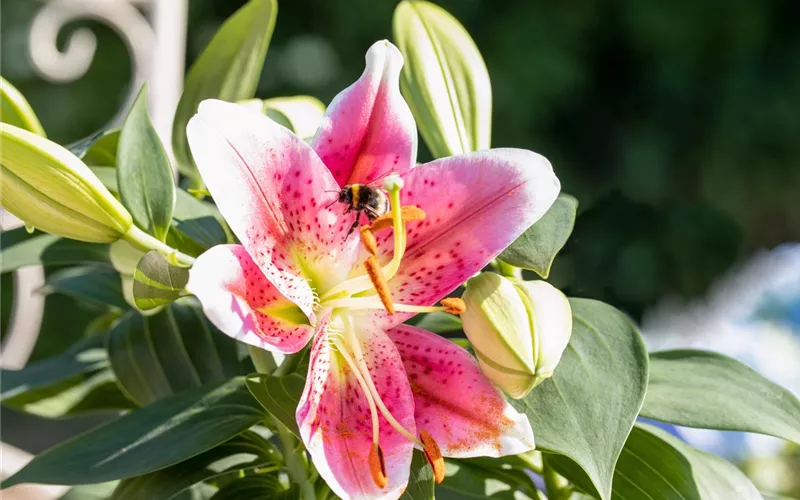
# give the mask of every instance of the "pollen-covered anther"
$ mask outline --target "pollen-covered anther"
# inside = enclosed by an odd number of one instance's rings
[[[389,314],[392,315],[395,313],[394,305],[392,299],[391,292],[376,257],[373,255],[368,258],[365,262],[365,267],[368,275],[382,303]]]
[[[364,246],[370,254],[374,256],[377,255],[377,242],[375,237],[369,225],[365,225],[360,227],[360,233],[361,241]]]
[[[445,475],[445,464],[441,452],[437,443],[426,431],[421,429],[420,432],[420,439],[423,445],[423,451],[426,458],[432,468],[435,480],[437,484],[441,483],[444,479]]]
[[[388,477],[386,471],[384,456],[379,444],[375,444],[370,448],[369,459],[369,468],[374,482],[378,488],[384,489],[388,483]]]
[[[466,310],[466,303],[460,298],[456,298],[452,297],[443,299],[440,303],[444,308],[446,312],[455,315],[463,314]]]
[[[404,223],[415,221],[420,221],[426,219],[426,213],[419,207],[412,205],[409,205],[401,207],[401,216]],[[370,226],[373,232],[393,226],[392,216],[391,212],[375,219]]]

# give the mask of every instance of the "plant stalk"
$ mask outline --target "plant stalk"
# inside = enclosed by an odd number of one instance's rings
[[[164,256],[174,264],[189,267],[194,264],[195,258],[185,254],[173,248],[141,230],[137,226],[133,225],[123,237],[127,241],[135,247],[145,251],[156,250]]]
[[[282,449],[289,476],[293,482],[299,486],[301,491],[301,499],[306,500],[316,500],[314,485],[308,479],[307,469],[304,455],[297,451],[298,441],[288,428],[277,419],[273,418],[273,422],[276,427],[279,441]],[[248,346],[249,353],[256,369],[260,374],[275,375],[279,369],[271,353],[254,346]],[[285,365],[287,360],[283,360]]]
[[[543,457],[543,465],[542,474],[546,487],[548,500],[567,500],[571,494],[571,490],[566,479],[557,474],[554,469],[550,466],[549,461]]]

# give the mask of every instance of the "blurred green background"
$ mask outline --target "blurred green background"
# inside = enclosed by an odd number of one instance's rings
[[[438,3],[455,15],[471,32],[487,63],[494,90],[493,145],[529,148],[550,158],[566,190],[581,202],[576,231],[555,266],[553,280],[570,294],[602,299],[639,317],[644,309],[668,293],[690,298],[702,294],[715,277],[754,250],[800,239],[800,35],[800,3],[793,1],[630,0],[549,2],[538,0],[443,0]],[[309,93],[327,102],[361,73],[365,49],[378,38],[390,38],[394,2],[367,0],[296,0],[280,2],[278,22],[258,91],[260,97]],[[124,101],[132,72],[125,46],[110,28],[91,21],[72,22],[60,35],[61,43],[75,26],[90,25],[99,36],[99,49],[88,75],[73,83],[58,86],[39,79],[27,59],[28,25],[41,3],[28,0],[2,0],[2,73],[28,97],[52,139],[65,143],[81,138],[104,126]],[[222,21],[244,2],[229,0],[190,0],[186,65],[197,56]],[[423,146],[420,161],[429,157]]]

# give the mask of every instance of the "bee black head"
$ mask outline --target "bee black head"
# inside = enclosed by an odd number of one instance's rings
[[[338,202],[343,203],[349,204],[352,203],[353,195],[352,188],[349,186],[345,186],[339,193]]]

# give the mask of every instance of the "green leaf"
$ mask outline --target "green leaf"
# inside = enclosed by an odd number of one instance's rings
[[[30,364],[21,370],[3,370],[0,374],[0,400],[4,405],[25,412],[48,418],[67,416],[96,411],[120,410],[131,408],[132,404],[118,389],[112,372],[108,368],[109,364],[102,337],[97,336],[75,344],[62,354]]]
[[[169,395],[236,376],[239,369],[235,341],[221,333],[206,319],[198,305],[191,299],[184,299],[168,306],[153,316],[143,316],[132,311],[120,320],[109,333],[107,346],[112,368],[124,392],[141,405],[145,405]]]
[[[247,476],[232,482],[220,488],[216,494],[211,497],[211,500],[270,500],[295,499],[299,498],[298,493],[295,487],[286,488],[280,480],[278,474],[272,475],[261,475]]]
[[[767,379],[741,362],[718,353],[692,350],[676,350],[650,354],[650,380],[641,416],[682,426],[753,432],[770,435],[800,443],[800,402],[793,393]]]
[[[434,479],[432,469],[427,460],[422,452],[418,450],[414,450],[412,458],[410,475],[408,485],[405,491],[401,497],[401,500],[429,500],[434,498]]]
[[[158,251],[152,250],[142,257],[133,274],[134,282],[133,289],[134,299],[137,307],[142,310],[147,310],[168,304],[180,298],[189,279],[189,269],[172,265]]]
[[[699,500],[760,500],[761,496],[744,474],[733,465],[718,457],[691,447],[673,436],[657,428],[643,424],[637,424],[633,429],[621,453],[614,476],[612,500],[622,500],[636,498]],[[584,491],[595,494],[591,483],[582,471],[573,463],[563,457],[547,456],[562,474]]]
[[[84,161],[89,167],[115,167],[117,162],[117,154],[120,135],[120,129],[115,128],[98,132],[87,137],[68,146],[69,150]]]
[[[578,202],[575,198],[562,192],[551,207],[540,220],[533,225],[505,250],[498,257],[505,262],[514,266],[535,271],[538,275],[546,279],[549,275],[552,264],[556,256],[566,243],[573,230],[577,214]]]
[[[111,500],[167,500],[196,484],[224,475],[239,471],[248,471],[255,468],[280,467],[283,462],[282,456],[275,445],[254,432],[247,431],[207,451],[175,465],[140,476],[123,480],[114,491]]]
[[[147,87],[143,86],[127,117],[120,133],[117,158],[117,185],[122,202],[130,212],[136,225],[164,242],[171,223],[175,202],[175,186],[168,156],[150,119],[147,109]]]
[[[457,316],[451,314],[435,312],[422,315],[419,320],[415,323],[415,326],[438,334],[461,331],[463,329],[461,319]]]
[[[305,383],[304,377],[296,373],[283,376],[278,377],[262,374],[251,374],[246,379],[247,387],[255,398],[265,409],[282,423],[299,438],[300,435],[296,420],[295,414]]]
[[[258,84],[277,15],[277,0],[251,0],[225,21],[208,45],[189,70],[182,95],[176,111],[173,128],[173,150],[182,172],[190,176],[197,176],[186,136],[186,127],[190,118],[196,113],[199,104],[203,99],[214,98],[234,102],[253,97]]]
[[[11,272],[23,267],[35,265],[54,266],[96,263],[110,265],[108,244],[89,243],[66,239],[53,235],[37,232],[31,234],[23,227],[0,233],[0,239],[3,243],[0,247],[0,273]]]
[[[490,148],[492,95],[488,72],[478,49],[469,34],[455,18],[439,6],[423,1],[407,0],[399,3],[394,13],[393,36],[405,60],[400,79],[401,90],[410,107],[422,136],[435,158]]]
[[[265,417],[265,413],[246,388],[242,377],[227,382],[196,389],[156,402],[54,447],[38,455],[22,469],[2,484],[3,488],[26,482],[35,483],[73,485],[102,482],[142,475],[180,462],[210,449],[247,429]]]
[[[0,119],[4,122],[29,131],[46,138],[45,132],[34,111],[24,96],[12,85],[5,78],[0,77]]]
[[[440,500],[459,500],[467,498],[489,498],[501,500],[532,500],[536,498],[536,488],[531,478],[521,470],[508,467],[506,461],[501,459],[463,459],[459,460],[446,460],[446,479],[435,488],[435,497]]]
[[[111,481],[109,482],[87,485],[81,485],[73,487],[58,500],[107,500],[110,496],[120,481]]]
[[[104,267],[99,267],[91,266],[80,266],[63,269],[50,274],[40,292],[45,294],[60,293],[103,307],[111,307],[120,311],[124,311],[130,308],[123,296],[120,276],[115,270]]]
[[[566,455],[578,463],[588,475],[604,500],[610,497],[614,465],[639,412],[646,391],[648,374],[648,359],[646,350],[637,329],[628,317],[618,310],[601,302],[585,299],[570,299],[573,316],[573,329],[570,341],[554,374],[523,399],[510,401],[513,406],[526,414],[534,430],[538,450]]]

